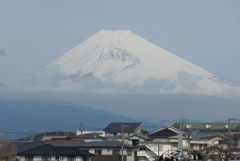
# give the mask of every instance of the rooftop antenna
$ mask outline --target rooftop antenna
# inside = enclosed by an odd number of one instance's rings
[[[124,128],[129,127],[129,125],[126,125],[122,124],[121,126],[122,130],[122,140],[121,153],[121,161],[123,161],[123,157],[124,145]]]

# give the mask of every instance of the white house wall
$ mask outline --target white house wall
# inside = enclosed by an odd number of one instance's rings
[[[42,161],[42,156],[34,156],[34,161]],[[60,161],[67,161],[67,156],[58,156],[60,157],[59,160]],[[76,160],[74,161],[83,161],[83,157],[79,156],[76,156]],[[20,161],[25,161],[25,156],[21,156],[20,159]],[[57,156],[51,156],[51,161],[56,161],[55,157]],[[91,161],[91,159],[89,156],[89,161]]]
[[[172,150],[173,151],[177,150],[177,146],[172,145],[172,143],[167,144],[169,143],[153,142],[141,142],[140,145],[140,147],[146,147],[146,150],[139,150],[137,153],[138,157],[139,156],[145,157],[144,156],[150,160],[153,160],[157,158],[155,157],[158,157],[164,153],[166,154],[169,151],[170,154]]]

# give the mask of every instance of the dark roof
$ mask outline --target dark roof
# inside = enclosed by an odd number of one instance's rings
[[[122,126],[124,126],[124,133],[134,133],[139,127],[140,129],[140,125],[143,123],[139,122],[113,122],[111,123],[105,128],[102,130],[108,133],[118,133],[122,132]]]
[[[118,141],[92,141],[94,142],[89,142],[81,145],[77,147],[82,148],[120,148],[122,147],[122,143]],[[128,144],[124,144],[124,147],[127,148],[134,148],[136,147]]]
[[[155,132],[155,133],[149,135],[150,138],[166,138],[178,135],[178,133],[174,132],[173,131],[166,128],[160,131]]]
[[[150,132],[143,129],[141,129],[141,134],[149,134]]]
[[[31,149],[39,146],[44,145],[44,142],[40,141],[36,142],[24,142],[18,141],[20,142],[10,142],[10,145],[8,146],[14,146],[16,150],[16,154],[17,153]]]
[[[70,140],[64,139],[66,140],[62,139],[53,139],[51,140],[47,140],[46,139],[45,144],[49,144],[55,146],[66,146],[75,147],[84,143],[85,143],[84,140]]]
[[[68,155],[81,156],[92,156],[94,155],[86,151],[78,149],[79,148],[73,147],[57,147],[52,145],[46,144],[44,145],[30,149],[29,150],[18,153],[18,155],[50,155],[59,155],[64,156]]]

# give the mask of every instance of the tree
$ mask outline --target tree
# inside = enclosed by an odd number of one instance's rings
[[[16,147],[12,144],[10,144],[10,143],[2,134],[0,137],[0,161],[3,161],[16,160]]]
[[[219,135],[223,139],[219,140],[215,140],[218,142],[216,144],[205,149],[201,150],[201,152],[205,152],[206,154],[206,159],[211,158],[212,160],[221,161],[227,161],[232,157],[233,151],[237,146],[237,143],[234,137],[225,136],[223,135]]]

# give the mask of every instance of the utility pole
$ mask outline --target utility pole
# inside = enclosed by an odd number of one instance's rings
[[[128,125],[122,125],[124,124],[121,125],[122,131],[122,141],[121,154],[121,161],[123,161],[123,157],[124,143],[124,128],[129,127]]]
[[[231,125],[230,121],[231,119],[229,117],[228,122],[228,127],[229,137],[231,137]]]
[[[83,140],[82,133],[83,135],[83,129],[82,122],[81,120],[80,125],[81,136],[81,140]]]
[[[159,117],[159,130],[161,127],[161,123],[160,114]]]
[[[228,147],[229,145],[228,149],[228,153],[226,157],[229,157],[227,158],[231,157],[232,153],[232,146],[231,142],[232,138],[231,131],[231,120],[238,121],[240,120],[240,119],[234,118],[229,118],[228,121],[228,126],[229,138],[229,142]]]
[[[229,118],[228,121],[228,127],[229,137],[233,136],[231,134],[231,120],[236,121],[240,121],[240,119],[234,118]]]
[[[179,129],[178,142],[178,148],[179,154],[178,152],[178,157],[179,159],[182,155],[183,154],[182,149],[182,118],[180,118],[180,122],[179,125],[180,125]]]
[[[236,121],[240,121],[240,119],[234,118],[229,118],[228,121],[228,127],[229,137],[231,137],[231,120]]]

